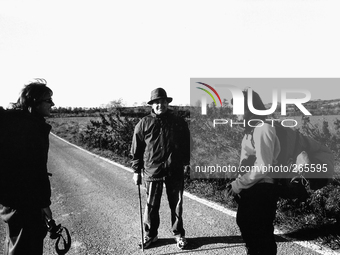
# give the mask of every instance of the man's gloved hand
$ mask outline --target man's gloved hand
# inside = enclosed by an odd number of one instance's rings
[[[140,173],[134,173],[133,178],[133,182],[134,180],[135,185],[140,185],[142,180],[141,175]]]

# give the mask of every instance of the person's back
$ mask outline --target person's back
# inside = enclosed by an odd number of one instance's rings
[[[241,145],[240,167],[241,173],[228,187],[229,193],[235,196],[238,202],[238,207],[236,221],[240,229],[242,237],[245,243],[247,254],[254,255],[262,254],[271,255],[277,254],[277,246],[275,240],[273,222],[275,218],[276,206],[278,198],[273,177],[266,170],[271,166],[276,165],[277,157],[281,149],[278,137],[277,137],[275,128],[268,124],[264,123],[266,116],[261,116],[253,114],[245,103],[245,113],[243,117],[246,124],[244,138]],[[248,92],[252,93],[253,103],[254,108],[258,110],[264,110],[266,109],[261,99],[257,93],[251,90],[249,91],[243,91],[244,97],[247,98]],[[248,170],[243,168],[244,162],[247,162]],[[257,123],[260,120],[263,124],[254,125],[254,119]]]
[[[7,110],[2,117],[0,141],[1,143],[0,148],[1,158],[0,162],[1,184],[3,192],[2,198],[0,202],[4,205],[16,207],[27,207],[25,208],[40,206],[49,202],[50,190],[46,186],[50,184],[47,175],[47,171],[46,167],[48,147],[49,147],[48,137],[51,127],[41,119],[37,119],[29,114],[19,110]]]
[[[35,255],[43,254],[43,240],[47,232],[47,226],[45,221],[49,221],[53,220],[50,208],[51,200],[51,190],[47,168],[47,160],[49,145],[49,133],[52,127],[45,122],[45,117],[49,116],[51,108],[54,104],[51,97],[53,93],[46,85],[45,80],[39,80],[25,86],[22,91],[17,103],[13,109],[0,111],[0,182],[1,187],[0,198],[0,217],[6,224],[6,237],[4,251],[4,255],[37,254]]]

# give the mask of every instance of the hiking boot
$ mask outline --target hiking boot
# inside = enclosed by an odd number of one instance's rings
[[[177,246],[179,249],[183,249],[187,246],[188,242],[186,238],[184,237],[176,237]]]
[[[158,236],[153,237],[145,236],[144,239],[143,247],[144,249],[149,247],[150,245],[158,240]],[[139,246],[142,250],[142,244],[140,241]]]

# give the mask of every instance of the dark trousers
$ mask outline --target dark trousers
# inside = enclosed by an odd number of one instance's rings
[[[0,210],[0,214],[1,218],[5,221],[6,225],[6,237],[4,245],[4,255],[24,255],[28,254],[41,255],[43,254],[43,241],[47,233],[47,229],[44,223],[43,215],[41,209],[31,209],[27,210],[13,209],[9,207],[2,207]]]
[[[274,221],[276,212],[278,198],[275,185],[267,183],[254,184],[256,185],[246,190],[243,190],[240,194],[241,197],[239,202],[236,221],[239,227],[249,255],[277,255],[277,246],[275,241],[273,221]]]
[[[185,231],[183,227],[183,221],[182,217],[183,207],[183,194],[184,184],[183,179],[166,178],[165,181],[149,181],[145,182],[146,188],[147,200],[147,204],[145,209],[144,218],[144,227],[145,235],[151,237],[158,235],[158,230],[160,223],[160,219],[159,212],[163,188],[163,183],[165,183],[166,191],[170,209],[171,213],[171,223],[172,231],[174,235],[180,237],[185,236]]]

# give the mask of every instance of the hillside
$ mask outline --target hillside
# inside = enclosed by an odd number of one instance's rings
[[[314,116],[323,115],[336,115],[340,114],[340,99],[324,100],[319,99],[317,100],[312,100],[307,103],[303,104],[308,111]],[[288,105],[287,108],[287,116],[298,116],[303,114],[301,112],[296,106],[292,105]],[[280,114],[281,110],[281,105],[279,102],[275,113]],[[272,103],[264,105],[268,108],[270,108],[272,104],[270,104]]]

